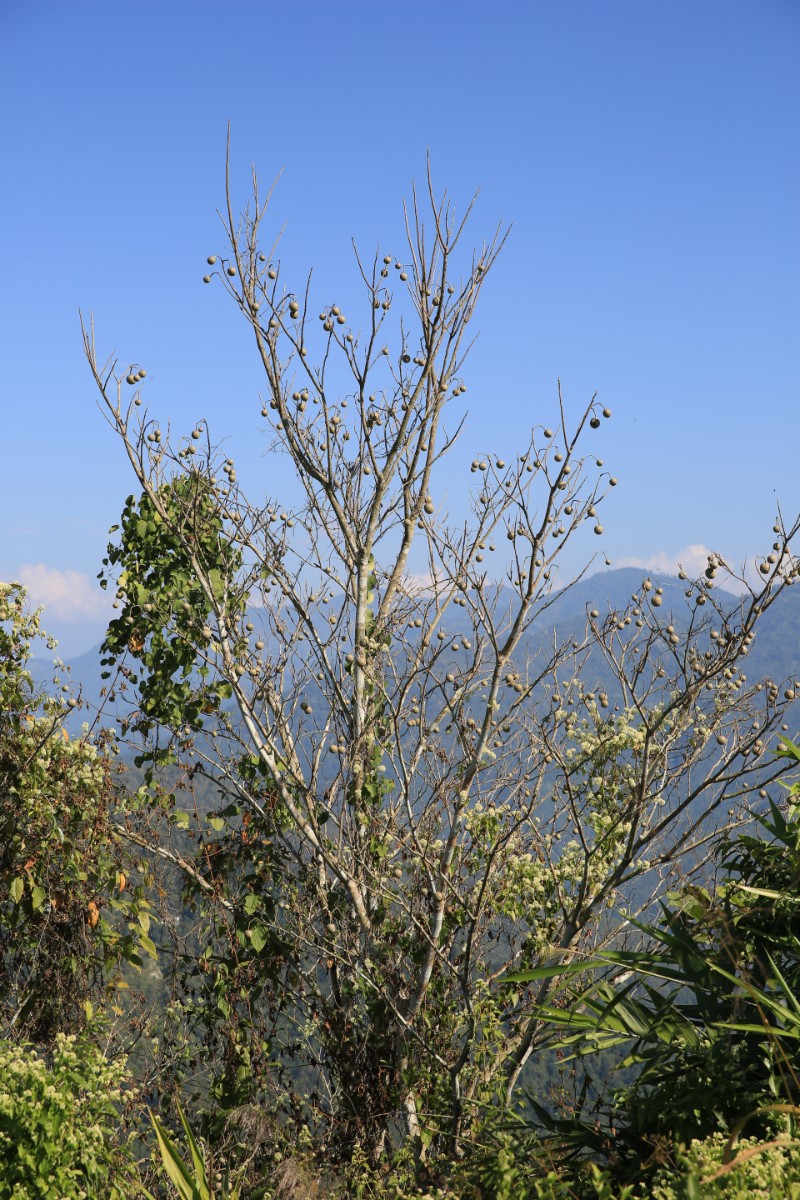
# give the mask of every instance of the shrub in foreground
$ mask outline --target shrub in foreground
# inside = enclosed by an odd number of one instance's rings
[[[59,1033],[49,1064],[29,1046],[0,1042],[0,1200],[84,1200],[101,1196],[108,1200],[132,1200],[145,1194],[139,1185],[131,1144],[119,1138],[119,1106],[124,1066],[107,1060],[97,1048],[85,1041]]]

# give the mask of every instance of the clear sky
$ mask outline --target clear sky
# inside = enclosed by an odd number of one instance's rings
[[[800,413],[800,4],[795,0],[422,0],[256,3],[198,0],[0,0],[3,274],[0,391],[0,577],[26,580],[68,655],[99,641],[103,602],[95,584],[108,532],[133,484],[119,446],[98,412],[80,341],[77,311],[94,312],[100,348],[148,368],[148,404],[184,435],[201,416],[236,455],[240,481],[251,494],[280,491],[282,464],[263,455],[259,372],[248,331],[220,290],[202,285],[206,254],[225,249],[216,211],[224,199],[225,126],[231,120],[234,190],[244,205],[251,162],[266,183],[283,171],[271,208],[272,228],[286,227],[281,258],[299,285],[311,265],[323,296],[353,287],[352,237],[366,251],[402,252],[402,200],[431,157],[434,179],[462,208],[480,186],[471,232],[478,243],[503,219],[514,227],[475,317],[480,336],[466,368],[468,425],[440,485],[456,509],[470,479],[463,466],[479,452],[512,453],[534,424],[555,418],[557,378],[575,415],[595,391],[614,412],[595,444],[621,481],[604,513],[604,550],[615,565],[698,565],[705,546],[738,561],[767,550],[777,501],[790,517],[800,508],[797,435]],[[598,548],[585,542],[575,547],[575,564]]]

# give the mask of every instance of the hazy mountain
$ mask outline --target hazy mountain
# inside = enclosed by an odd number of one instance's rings
[[[597,609],[602,617],[609,611],[624,608],[642,584],[645,573],[637,568],[622,568],[596,574],[554,594],[552,603],[530,632],[523,652],[534,653],[538,645],[552,644],[554,635],[559,642],[583,631],[588,609]],[[779,681],[800,674],[800,587],[785,590],[761,621],[755,641],[748,657],[746,671],[751,680],[769,676]],[[80,686],[88,707],[70,717],[70,725],[77,729],[102,703],[101,692],[105,685],[101,678],[100,645],[70,660],[68,671],[60,671],[61,682]],[[653,585],[663,589],[661,612],[666,622],[668,618],[679,628],[688,622],[692,611],[685,597],[686,585],[675,577],[651,574]],[[32,674],[45,688],[53,677],[52,659],[36,658],[31,663]],[[467,632],[468,615],[456,609],[448,614],[448,633]],[[735,610],[741,602],[737,597],[720,589],[713,593],[726,610]],[[114,724],[114,705],[107,702],[102,723]],[[601,663],[592,661],[591,669],[602,673]]]

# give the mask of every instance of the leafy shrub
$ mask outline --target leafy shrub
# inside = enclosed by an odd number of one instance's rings
[[[754,1139],[744,1139],[735,1146],[736,1153],[727,1160],[726,1151],[730,1141],[722,1134],[714,1134],[705,1139],[693,1141],[676,1155],[681,1175],[663,1169],[656,1174],[647,1192],[654,1200],[733,1200],[800,1200],[800,1146],[795,1142],[781,1144],[777,1142],[760,1143]]]
[[[120,825],[124,801],[114,790],[114,748],[105,737],[69,737],[64,722],[77,698],[49,695],[35,686],[29,668],[34,643],[43,638],[38,612],[29,613],[24,587],[0,582],[0,1035],[50,1047],[57,1032],[78,1033],[85,1025],[86,1001],[102,1001],[113,989],[117,967],[124,962],[142,965],[142,952],[154,958],[156,949],[148,934],[151,919],[149,899],[135,858],[131,856]]]
[[[93,1045],[60,1033],[56,1038],[50,1066],[30,1047],[0,1041],[0,1200],[86,1200],[102,1197],[106,1200],[130,1200],[144,1194],[138,1184],[130,1143],[121,1142],[117,1134],[124,1064],[109,1062]]]

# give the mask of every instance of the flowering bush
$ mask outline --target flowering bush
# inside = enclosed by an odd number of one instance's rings
[[[93,1200],[101,1196],[110,1200],[130,1200],[145,1193],[138,1186],[131,1148],[118,1135],[118,1107],[125,1065],[108,1061],[91,1043],[61,1034],[56,1037],[51,1066],[30,1047],[0,1041],[0,1200]]]
[[[694,1195],[710,1200],[798,1200],[800,1196],[800,1147],[795,1143],[759,1145],[756,1139],[745,1139],[738,1143],[727,1162],[725,1152],[729,1139],[722,1134],[715,1134],[701,1140],[695,1140],[680,1154],[681,1177],[665,1170],[658,1173],[646,1193],[656,1200],[691,1200]]]

